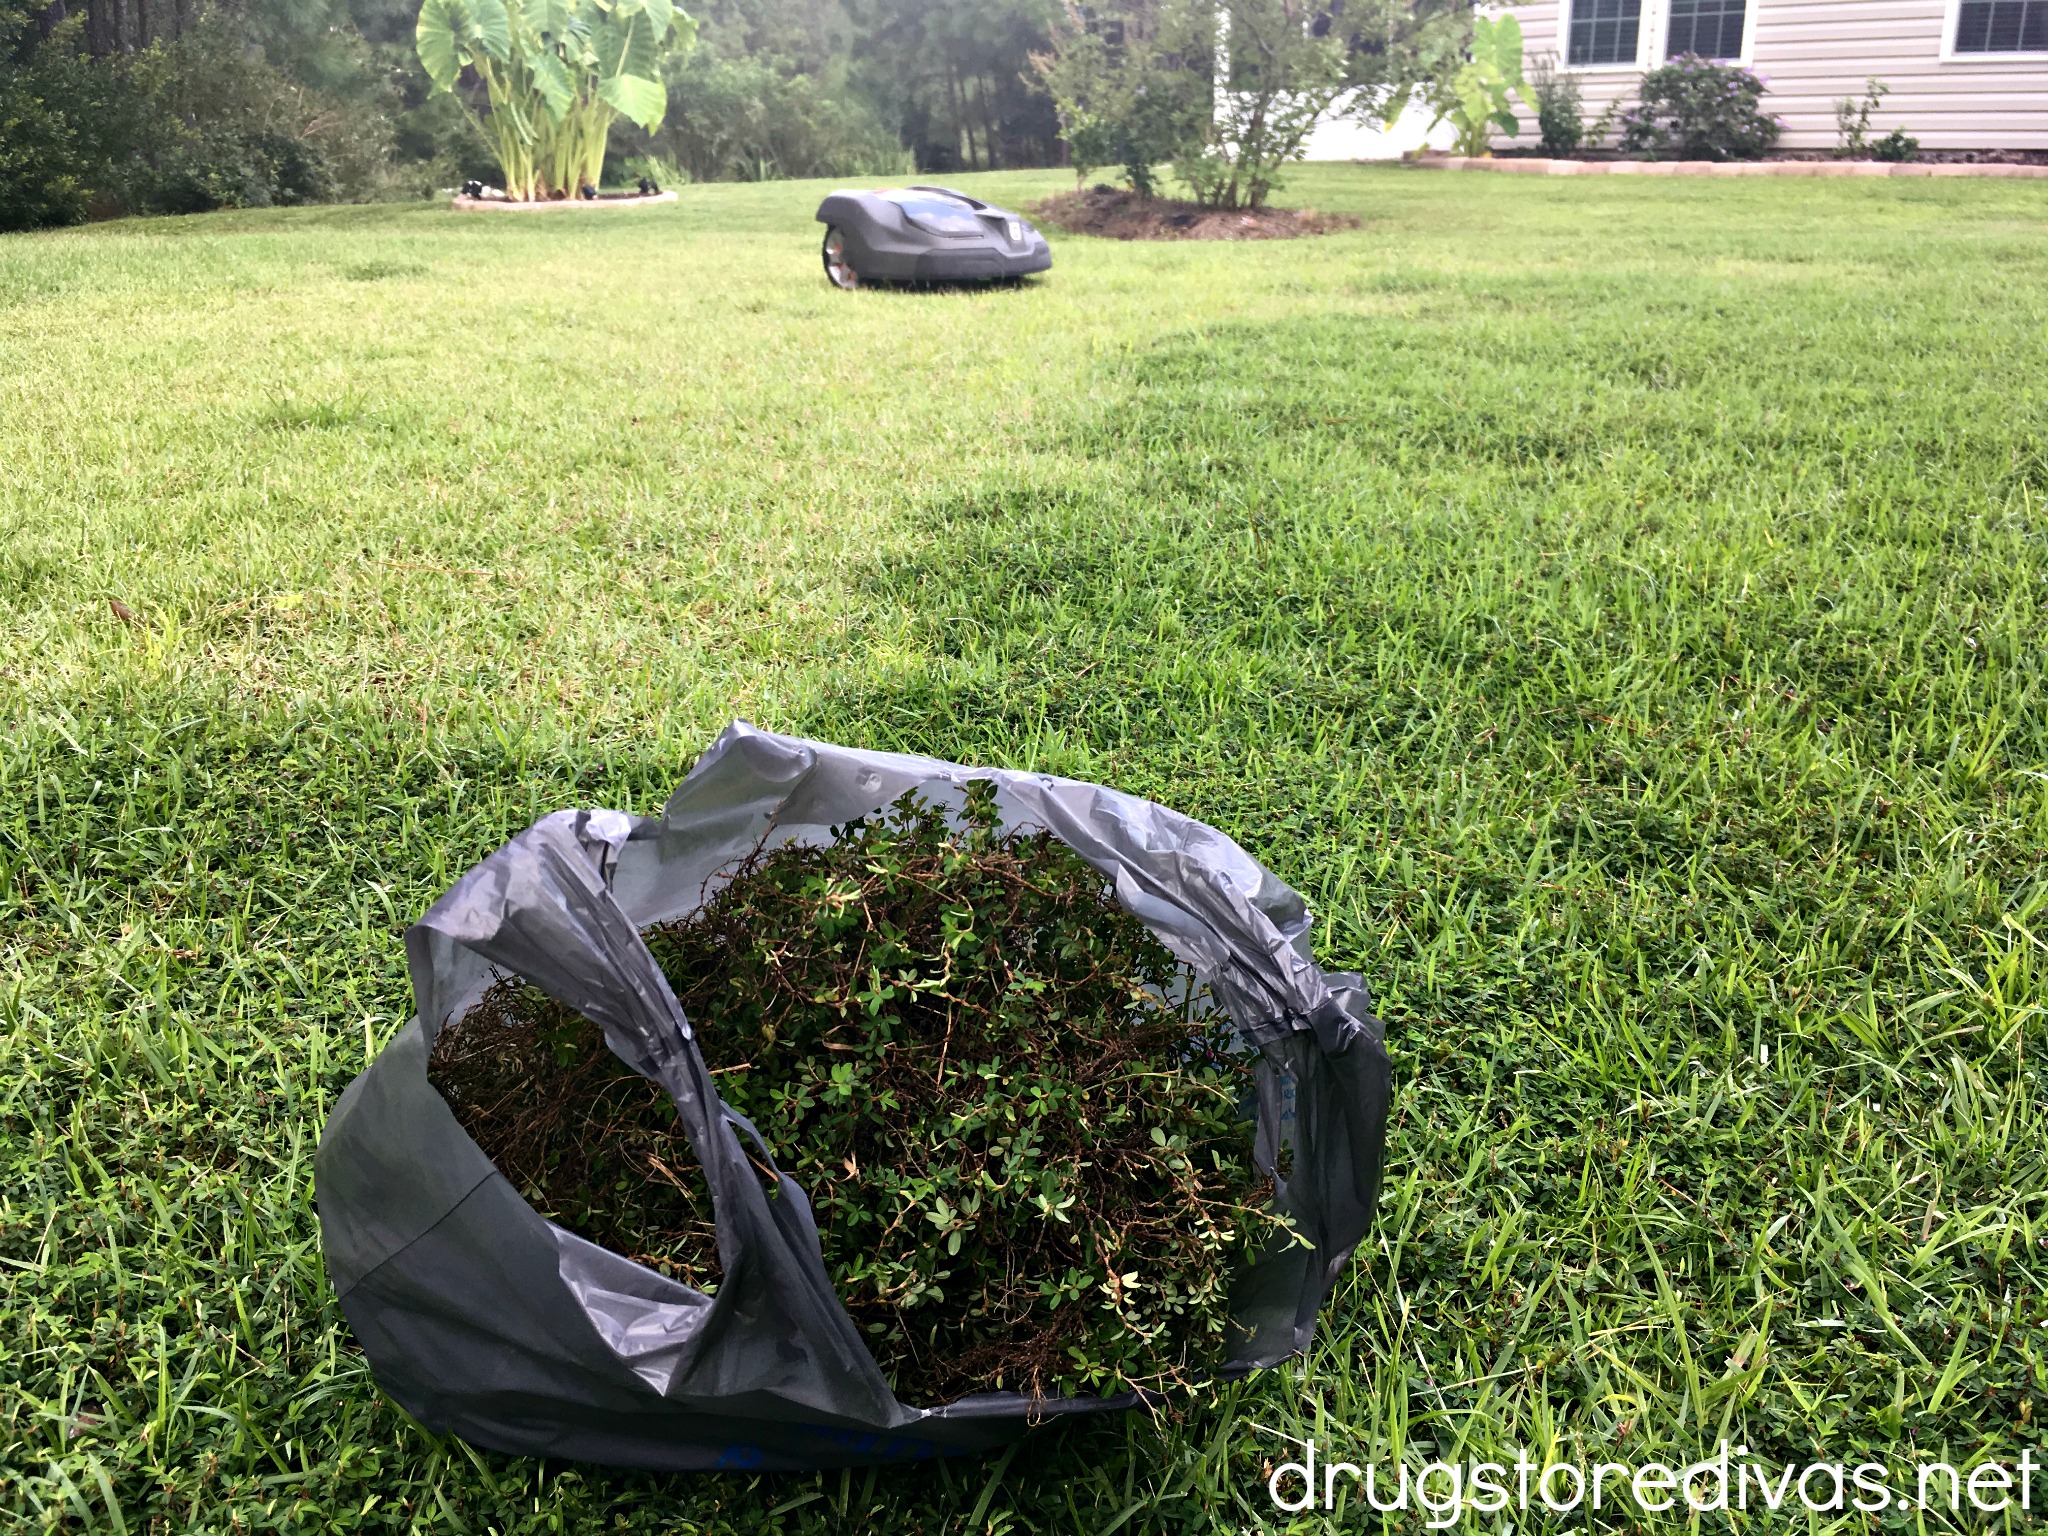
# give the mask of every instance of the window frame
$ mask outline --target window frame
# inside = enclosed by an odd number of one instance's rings
[[[1973,51],[1957,52],[1955,43],[1960,21],[1961,0],[1946,0],[1939,63],[1968,65],[2039,62],[2048,60],[2048,50]],[[1567,5],[1571,0],[1560,0]]]
[[[1651,47],[1652,27],[1661,28],[1664,6],[1660,0],[1639,0],[1638,30],[1636,56],[1633,61],[1598,64],[1572,64],[1568,62],[1573,8],[1582,0],[1558,0],[1558,68],[1574,74],[1600,75],[1642,71],[1649,67],[1647,61],[1654,51]]]
[[[1670,12],[1668,0],[1640,0],[1637,54],[1633,62],[1606,64],[1571,64],[1567,62],[1572,9],[1577,0],[1558,0],[1558,68],[1574,74],[1597,75],[1649,71],[1674,57],[1665,52],[1669,42]],[[1748,68],[1752,67],[1760,0],[1746,0],[1741,51],[1735,58],[1713,61]],[[1960,0],[1947,0],[1952,17]],[[2029,57],[2021,55],[1995,55],[1990,57]],[[1953,37],[1953,23],[1945,37]]]
[[[1726,58],[1717,58],[1709,61],[1744,68],[1751,68],[1758,8],[1762,0],[1744,0],[1743,22],[1740,48],[1737,54]],[[1659,49],[1656,55],[1660,64],[1669,62],[1678,55],[1669,54],[1670,12],[1668,0],[1657,0]]]

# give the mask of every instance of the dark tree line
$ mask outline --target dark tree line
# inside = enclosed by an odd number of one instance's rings
[[[496,171],[490,152],[455,98],[432,94],[412,48],[418,0],[0,0],[0,230],[117,214],[421,195]],[[909,174],[1061,163],[1063,152],[1052,102],[1026,80],[1062,11],[1062,0],[698,0],[698,47],[668,66],[669,117],[653,135],[616,129],[606,174],[722,179]]]
[[[1059,162],[1059,127],[1050,99],[1028,82],[1031,53],[1043,49],[1063,11],[1056,0],[989,0],[972,4],[925,0],[860,0],[863,18],[860,53],[878,84],[897,93],[897,115],[907,141],[917,146],[922,168],[934,171],[1044,165]]]
[[[50,40],[72,13],[84,17],[80,35],[87,56],[98,59],[148,48],[153,43],[175,39],[188,30],[196,15],[195,0],[89,0],[72,8],[63,0],[54,0],[34,16],[40,39]]]

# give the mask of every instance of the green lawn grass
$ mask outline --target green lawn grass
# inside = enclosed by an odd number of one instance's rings
[[[1600,1461],[1688,1460],[1724,1435],[1771,1461],[2006,1457],[2042,1443],[2048,1407],[2048,869],[2048,549],[2048,201],[2030,183],[1536,180],[1316,166],[1289,199],[1361,215],[1362,229],[1310,242],[1139,246],[1061,239],[1048,279],[994,293],[833,292],[817,268],[814,184],[689,188],[673,210],[520,219],[391,206],[217,215],[0,239],[0,1505],[26,1524],[142,1530],[1179,1531],[1279,1528],[1260,1475],[1307,1435],[1351,1462],[1533,1451]],[[430,1437],[377,1396],[324,1281],[311,1202],[311,1151],[335,1096],[409,1013],[400,932],[459,872],[541,812],[569,804],[651,810],[731,717],[848,742],[1068,773],[1142,792],[1222,827],[1312,899],[1323,964],[1365,972],[1380,997],[1398,1080],[1383,1210],[1311,1358],[1160,1418],[1045,1432],[1005,1460],[814,1476],[659,1478],[508,1459]],[[973,179],[1013,203],[1066,184],[1035,172]],[[1295,1527],[1360,1529],[1351,1507]]]

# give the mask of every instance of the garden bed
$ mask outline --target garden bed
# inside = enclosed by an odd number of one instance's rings
[[[1329,214],[1310,209],[1219,209],[1181,200],[1141,197],[1133,191],[1101,186],[1059,194],[1031,205],[1028,211],[1039,221],[1065,233],[1093,235],[1122,240],[1246,240],[1295,238],[1360,227],[1360,219],[1349,214]]]
[[[2048,178],[2048,166],[1981,162],[1941,163],[1803,159],[1740,161],[1596,159],[1555,159],[1532,156],[1470,157],[1423,154],[1409,163],[1428,169],[1489,171],[1539,175],[1591,175],[1861,177],[1917,177]]]
[[[452,207],[460,211],[489,211],[526,212],[547,210],[640,207],[675,202],[678,196],[672,190],[649,194],[633,193],[600,193],[596,198],[563,198],[516,201],[501,197],[478,197],[459,192],[452,200]]]

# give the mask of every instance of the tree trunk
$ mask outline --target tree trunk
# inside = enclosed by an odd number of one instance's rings
[[[134,46],[131,35],[128,8],[124,0],[94,0],[95,14],[104,9],[105,18],[106,55],[134,52]]]
[[[999,129],[993,105],[995,95],[992,81],[984,74],[980,77],[982,116],[985,142],[988,150],[988,168],[992,170],[1001,168]]]
[[[985,127],[986,115],[979,97],[979,77],[971,74],[963,77],[963,104],[967,114],[968,129],[971,141],[979,127],[981,140],[975,163],[975,170],[992,168],[992,147],[989,143]]]
[[[961,82],[961,102],[963,117],[963,126],[970,152],[970,169],[978,171],[987,168],[987,146],[985,136],[980,144],[976,142],[976,108],[973,77],[963,75]]]
[[[94,58],[106,57],[115,51],[117,45],[113,33],[113,12],[114,0],[88,0],[85,29],[87,53]]]
[[[948,80],[952,111],[956,153],[964,146],[967,170],[978,169],[971,125],[965,106],[963,85],[956,65],[948,59]]]
[[[51,37],[58,26],[66,19],[68,14],[64,0],[51,0],[50,4],[37,13],[36,19],[40,37],[45,40]]]

